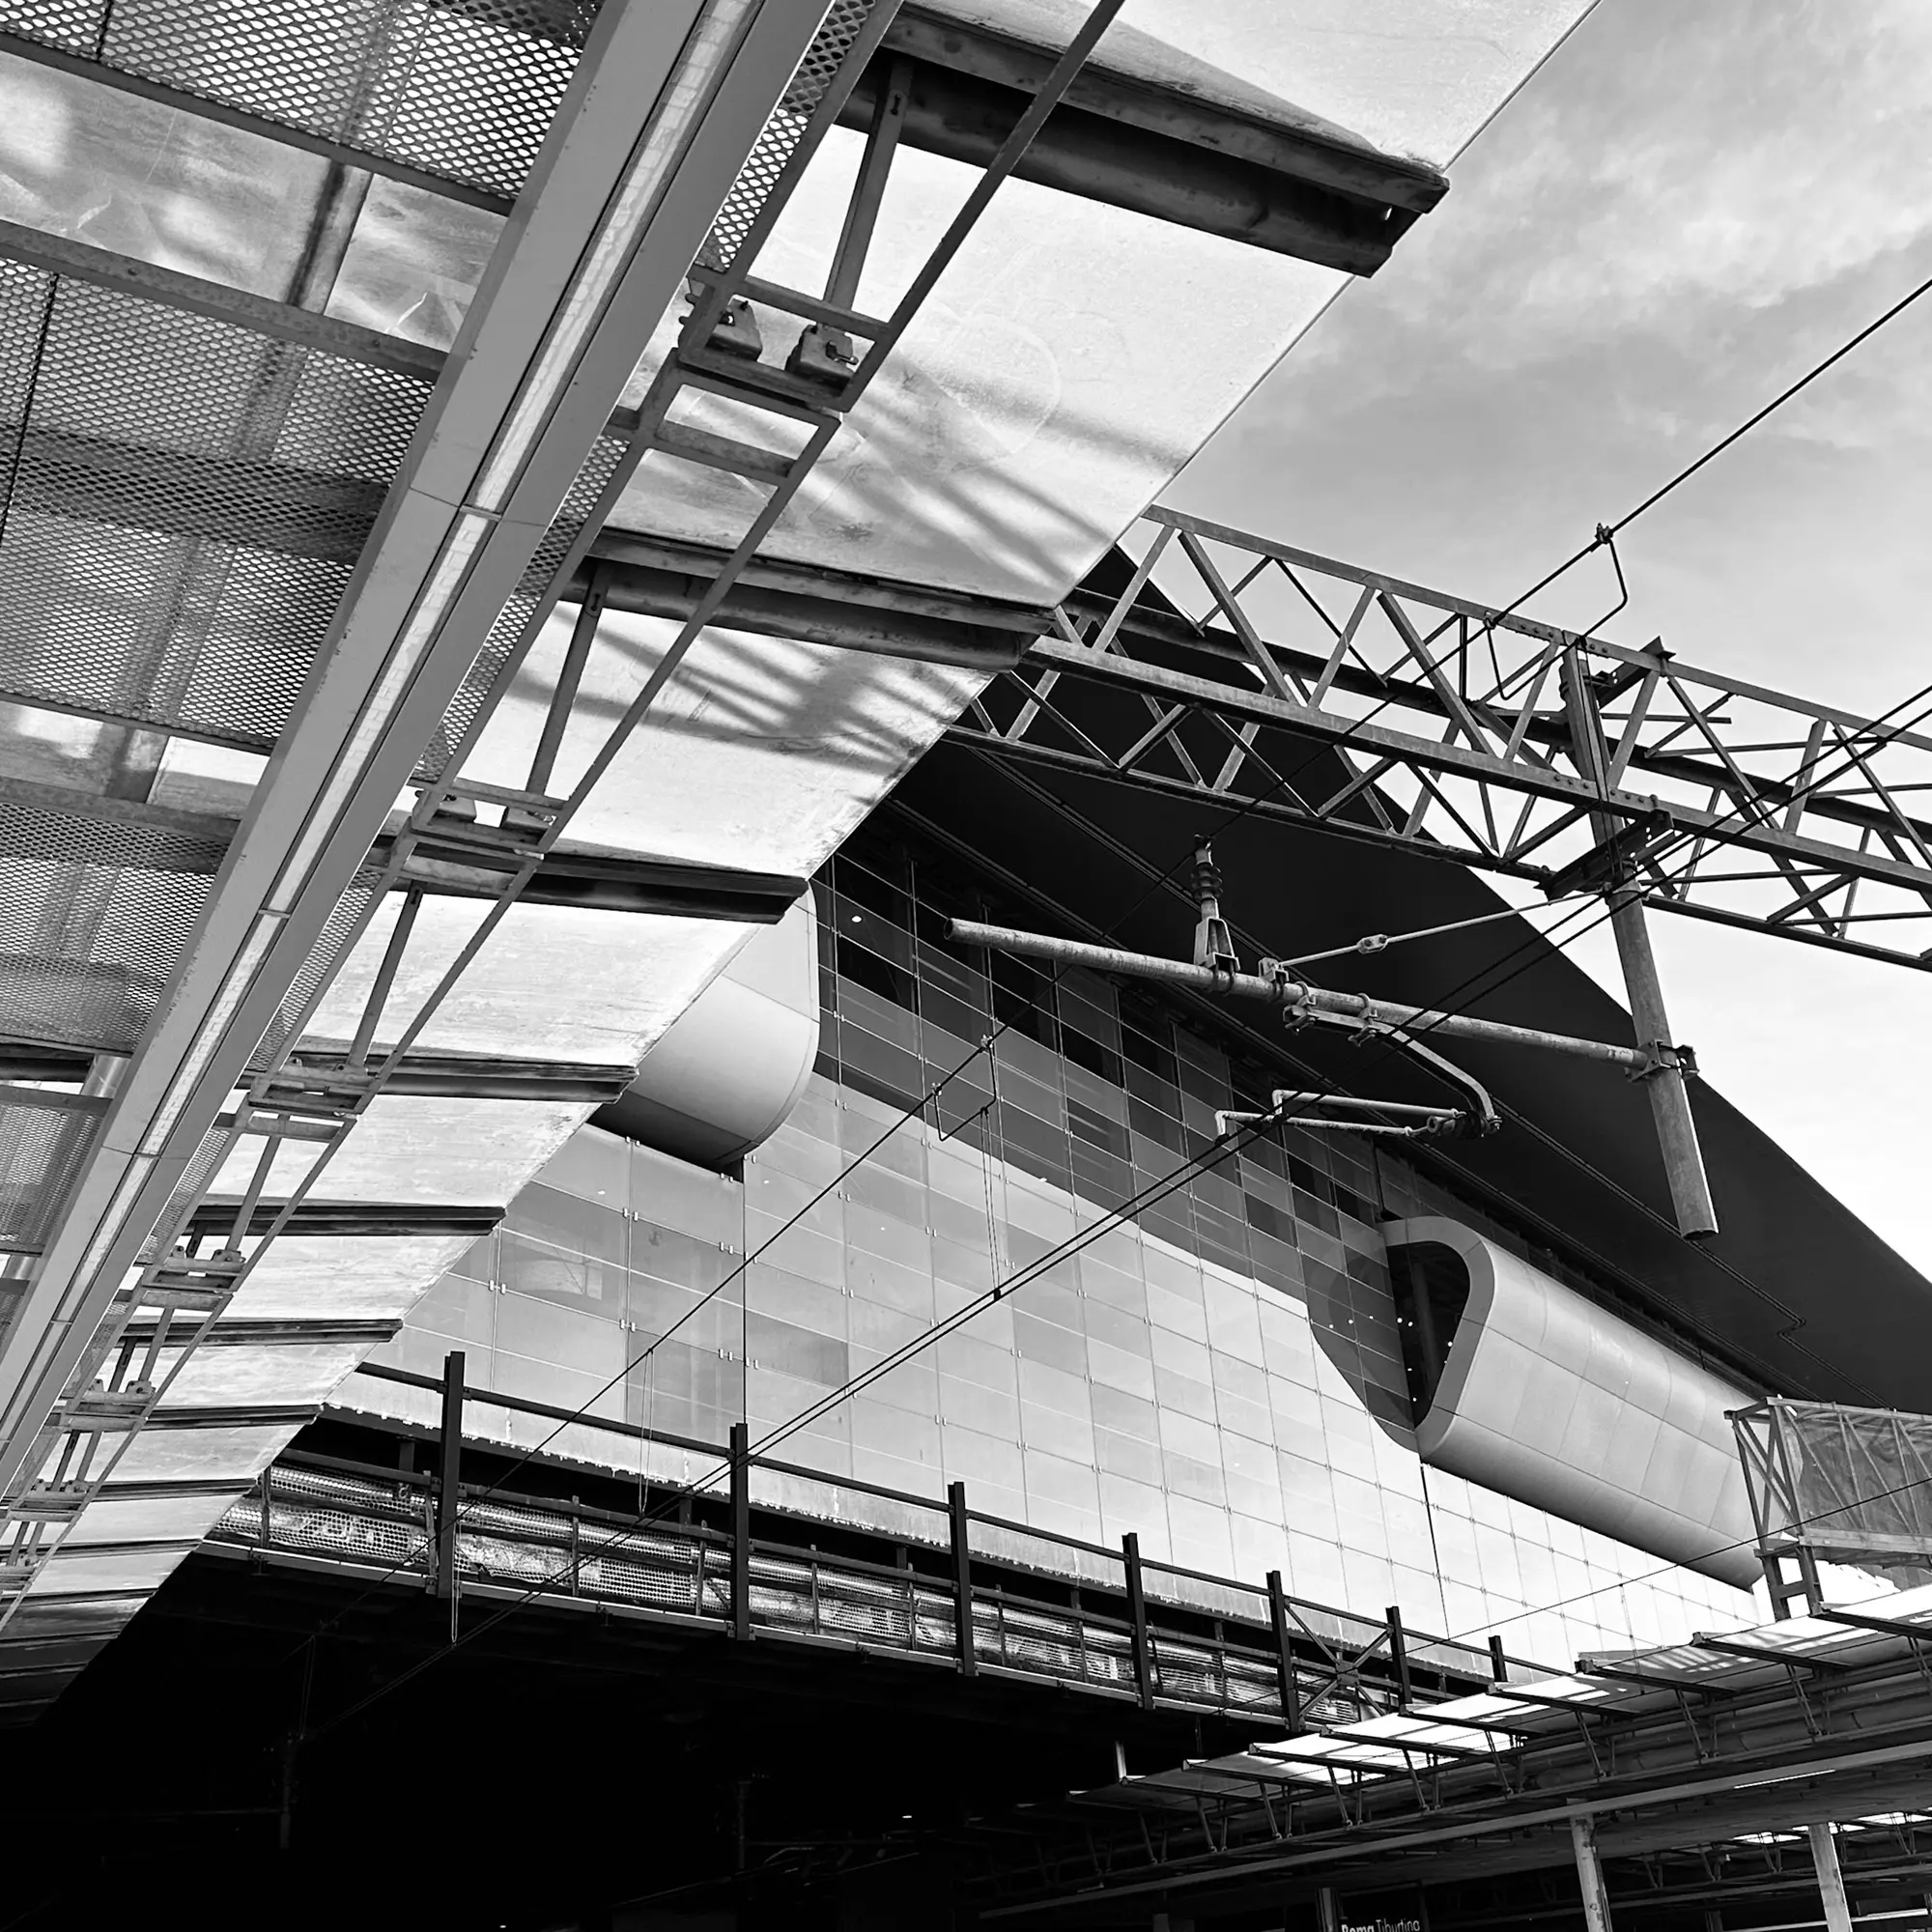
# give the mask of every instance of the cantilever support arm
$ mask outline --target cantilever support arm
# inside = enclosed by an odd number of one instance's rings
[[[1131,977],[1159,980],[1224,996],[1255,1000],[1282,1007],[1288,1014],[1394,1030],[1409,1036],[1427,1034],[1542,1048],[1612,1065],[1637,1076],[1649,1074],[1655,1062],[1640,1049],[1319,988],[1292,979],[1245,974],[955,919],[949,931],[952,941]],[[1413,1037],[1400,1042],[1413,1050]]]

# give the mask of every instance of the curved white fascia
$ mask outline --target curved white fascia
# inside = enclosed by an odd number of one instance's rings
[[[1434,1244],[1454,1250],[1467,1269],[1469,1292],[1434,1401],[1416,1431],[1421,1461],[1668,1560],[1747,1590],[1759,1578],[1753,1525],[1728,1410],[1749,1406],[1753,1398],[1461,1224],[1443,1217],[1419,1217],[1386,1225],[1389,1248]]]
[[[775,925],[758,929],[711,983],[669,1027],[648,1052],[631,1088],[611,1110],[620,1130],[676,1157],[714,1168],[733,1161],[762,1143],[782,1124],[805,1089],[816,1058],[820,1034],[815,913],[809,893]]]

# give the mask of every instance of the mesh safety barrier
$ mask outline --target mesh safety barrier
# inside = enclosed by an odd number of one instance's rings
[[[145,1026],[202,909],[223,848],[213,840],[130,820],[73,812],[0,800],[0,1024],[14,1037],[126,1053]]]
[[[0,263],[0,696],[221,737],[245,748],[270,749],[285,724],[429,393],[426,383],[114,291]]]
[[[874,0],[833,0],[819,30],[765,127],[720,211],[699,260],[717,270],[729,268],[804,134],[811,115],[873,11]]]
[[[53,1092],[36,1094],[32,1089],[0,1088],[0,1252],[40,1252],[72,1178],[93,1144],[105,1103]]]
[[[0,27],[25,40],[448,180],[510,198],[523,186],[570,81],[597,9],[583,0],[11,0],[0,13]]]
[[[270,1066],[298,1037],[300,1030],[360,934],[374,900],[380,896],[380,873],[366,868],[355,875],[325,923],[323,929],[249,1061],[251,1072]]]
[[[454,1540],[458,1574],[469,1579],[526,1591],[606,1600],[687,1617],[730,1619],[730,1552],[720,1537],[674,1525],[641,1527],[574,1517],[568,1511],[478,1497],[465,1501]],[[752,1553],[750,1608],[753,1625],[907,1652],[950,1657],[956,1643],[956,1602],[948,1586],[909,1572],[900,1575],[817,1553],[794,1557],[759,1548]],[[261,1488],[230,1508],[214,1533],[223,1538],[428,1573],[435,1563],[430,1498],[418,1488],[276,1464],[269,1472],[266,1507]],[[973,1609],[974,1648],[983,1664],[1133,1693],[1138,1688],[1131,1637],[1115,1620],[993,1594],[976,1597]],[[1156,1631],[1150,1637],[1157,1695],[1184,1703],[1273,1713],[1280,1709],[1274,1658],[1228,1644]],[[1338,1721],[1372,1708],[1345,1693],[1319,1702]]]
[[[1932,1581],[1932,1416],[1828,1404],[1778,1400],[1734,1414],[1753,1511],[1767,1548],[1807,1548],[1814,1557],[1875,1571],[1906,1588]]]
[[[509,599],[493,624],[450,705],[439,732],[423,754],[416,775],[427,781],[440,778],[486,703],[506,664],[542,615],[549,615],[548,590],[626,452],[626,442],[607,433],[598,438]]]

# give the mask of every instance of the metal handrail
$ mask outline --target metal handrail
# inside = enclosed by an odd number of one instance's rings
[[[464,1382],[463,1398],[546,1419],[577,1423],[637,1441],[715,1457],[723,1469],[731,1463],[730,1446],[576,1411]],[[869,1496],[935,1519],[934,1535],[915,1540],[934,1549],[947,1548],[947,1502],[802,1465],[753,1456],[748,1468]],[[1306,1635],[1325,1649],[1358,1646],[1365,1656],[1375,1652],[1386,1634],[1381,1620],[1310,1601],[1289,1598]],[[1256,1614],[1210,1610],[1170,1599],[1159,1606],[1174,1613],[1223,1617],[1250,1624],[1273,1644],[1265,1588],[1248,1582],[1150,1558],[1141,1563],[1148,1579],[1169,1577],[1257,1600]],[[1122,1563],[1121,1549],[969,1508],[968,1520],[980,1526],[1116,1566]],[[1437,1660],[1445,1649],[1470,1658],[1469,1679],[1487,1682],[1491,1673],[1490,1652],[1420,1631],[1405,1632],[1411,1664],[1447,1675],[1452,1667]],[[1062,1578],[1082,1588],[1115,1588],[1115,1583],[1096,1581],[1070,1563],[1064,1573],[1030,1564],[1021,1556],[976,1551],[974,1559]],[[357,1372],[371,1378],[440,1394],[442,1378],[367,1362]],[[759,1512],[813,1520],[805,1510],[760,1500]],[[1333,1620],[1333,1637],[1319,1632],[1309,1618]],[[1531,1672],[1547,1667],[1514,1656],[1507,1661]],[[475,1447],[501,1452],[505,1445],[478,1440]],[[527,1460],[540,1463],[550,1460],[533,1453]]]

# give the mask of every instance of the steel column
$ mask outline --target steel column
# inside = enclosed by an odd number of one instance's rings
[[[1832,1822],[1812,1822],[1805,1827],[1823,1903],[1828,1932],[1851,1932],[1852,1919]]]
[[[1644,913],[1644,894],[1628,860],[1619,860],[1606,897],[1638,1046],[1651,1058],[1644,1078],[1679,1232],[1689,1238],[1705,1238],[1718,1233],[1718,1220],[1704,1166],[1681,1059],[1672,1038]],[[1560,672],[1576,763],[1605,797],[1610,789],[1609,753],[1594,690],[1577,653],[1568,653]],[[1598,846],[1607,845],[1621,829],[1618,819],[1605,810],[1589,815]]]
[[[452,1350],[445,1355],[441,1402],[440,1456],[436,1495],[437,1530],[435,1595],[448,1602],[451,1638],[455,1637],[458,1617],[457,1533],[460,1503],[462,1428],[467,1359],[465,1350]]]
[[[1595,1820],[1589,1816],[1574,1814],[1569,1822],[1587,1932],[1613,1932],[1607,1891],[1596,1840]]]
[[[1280,1571],[1267,1573],[1266,1583],[1270,1617],[1276,1652],[1277,1678],[1285,1729],[1292,1737],[1304,1729],[1297,1678],[1289,1629],[1286,1596]]]

